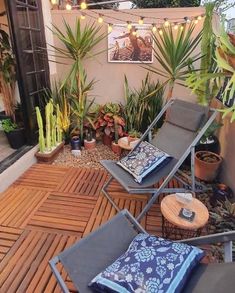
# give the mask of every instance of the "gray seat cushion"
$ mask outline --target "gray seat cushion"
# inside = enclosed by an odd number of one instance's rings
[[[210,264],[208,265],[202,264],[193,272],[191,277],[183,291],[183,293],[235,293],[235,263],[220,263],[218,264]]]
[[[207,109],[206,107],[201,106],[186,102],[185,101],[175,100],[172,106],[167,110],[166,121],[172,124],[194,132],[197,131],[204,122],[206,117]]]

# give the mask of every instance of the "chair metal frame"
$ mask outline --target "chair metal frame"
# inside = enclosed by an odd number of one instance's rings
[[[227,262],[232,262],[232,242],[235,241],[235,231],[230,231],[232,232],[227,232],[215,234],[208,235],[195,238],[186,239],[180,240],[177,242],[181,242],[196,246],[207,245],[211,244],[222,243],[224,246],[224,262],[229,263]],[[60,259],[59,256],[55,256],[54,258],[49,261],[49,264],[53,273],[54,273],[55,277],[61,288],[64,293],[68,293],[70,292],[68,288],[57,267],[58,263],[60,263]],[[129,211],[125,209],[119,212],[128,219],[128,220],[139,233],[147,233],[135,218],[131,215]],[[99,228],[97,229],[102,229],[107,223],[105,223]],[[85,238],[79,241],[79,242],[84,241],[87,239]],[[90,235],[94,233],[98,233],[95,231],[90,234]]]
[[[195,180],[195,173],[194,169],[195,163],[195,148],[196,144],[200,141],[205,132],[215,119],[218,113],[216,109],[212,108],[208,110],[211,112],[211,116],[209,118],[200,130],[194,139],[191,144],[175,165],[171,171],[158,188],[140,188],[131,188],[132,187],[125,188],[128,193],[133,194],[151,194],[151,197],[147,204],[138,216],[137,219],[139,222],[143,217],[145,215],[161,193],[170,193],[190,191],[195,192],[200,192],[208,190],[204,185],[199,182]],[[159,113],[142,136],[139,142],[131,152],[135,150],[140,144],[149,134],[153,128],[156,124],[161,118],[170,106],[174,103],[175,99],[171,99],[162,109]],[[107,190],[111,182],[114,178],[112,175],[104,185],[102,189],[103,193],[117,211],[120,211],[119,207],[116,204],[112,198],[109,194]],[[179,170],[180,167],[189,154],[191,154],[191,177]],[[184,188],[166,188],[167,185],[172,178],[174,178],[183,184]],[[182,174],[187,181],[181,178]],[[176,174],[178,171],[181,177]],[[188,183],[191,179],[191,185]]]

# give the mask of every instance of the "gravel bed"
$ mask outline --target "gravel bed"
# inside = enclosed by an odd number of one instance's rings
[[[110,147],[105,146],[101,143],[100,143],[98,144],[97,144],[95,149],[91,150],[86,150],[83,148],[80,156],[76,157],[71,153],[71,147],[68,145],[64,146],[63,150],[58,156],[53,163],[53,165],[65,166],[72,167],[79,167],[88,168],[103,169],[103,167],[100,163],[100,160],[118,160],[119,156],[114,153],[113,152]]]

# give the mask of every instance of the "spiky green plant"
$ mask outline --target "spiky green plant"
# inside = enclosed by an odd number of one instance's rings
[[[146,68],[152,72],[165,78],[166,79],[165,84],[168,84],[168,89],[167,100],[172,98],[174,86],[177,84],[185,86],[184,82],[189,72],[189,65],[195,63],[200,57],[200,53],[193,55],[197,47],[201,40],[202,31],[195,36],[193,36],[195,25],[191,23],[180,28],[177,33],[173,33],[172,27],[162,27],[162,34],[153,35],[153,40],[155,45],[153,48],[155,57],[159,63],[161,68],[152,66],[151,65]]]
[[[79,17],[75,23],[74,28],[72,28],[64,19],[63,22],[65,29],[65,33],[62,32],[59,27],[53,25],[52,33],[61,41],[64,46],[64,48],[53,46],[51,46],[55,51],[58,55],[57,58],[61,58],[64,60],[68,59],[73,61],[70,71],[63,83],[62,86],[69,81],[71,88],[72,89],[76,88],[79,81],[79,74],[83,69],[82,62],[84,59],[93,58],[107,49],[93,53],[94,47],[106,37],[107,33],[101,33],[101,26],[97,27],[94,23],[90,24],[86,24],[84,28],[81,27],[81,23]]]
[[[43,122],[41,114],[39,107],[34,108],[36,109],[36,113],[38,126],[39,130],[39,139],[38,137],[39,143],[39,151],[42,153],[46,152],[45,151],[45,142],[43,126]]]

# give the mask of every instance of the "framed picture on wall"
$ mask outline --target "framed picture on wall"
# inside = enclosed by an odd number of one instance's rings
[[[131,29],[128,29],[126,25],[122,24],[114,24],[113,28],[111,33],[109,33],[108,40],[108,62],[127,63],[153,63],[153,41],[151,33],[151,25],[137,25],[133,24]]]

